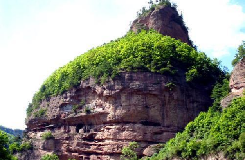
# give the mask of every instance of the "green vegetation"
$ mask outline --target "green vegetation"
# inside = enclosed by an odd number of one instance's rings
[[[21,152],[27,150],[31,150],[33,147],[31,143],[29,142],[24,142],[20,144],[21,143],[15,142],[9,145],[9,149],[11,154],[16,154],[14,153]]]
[[[27,116],[30,117],[34,109],[31,102],[30,104],[29,102],[26,112],[27,112]]]
[[[245,57],[245,42],[244,40],[240,46],[239,46],[236,54],[234,60],[233,58],[232,65],[233,67],[241,60]]]
[[[165,6],[169,6],[174,8],[177,9],[177,8],[176,4],[172,4],[169,0],[156,0],[155,2],[152,0],[151,0],[147,3],[149,4],[149,8],[147,9],[146,7],[142,7],[142,9],[141,10],[137,12],[137,16],[138,18],[141,17],[145,16],[150,12],[154,10],[160,6],[164,5]]]
[[[192,122],[190,122],[182,133],[178,133],[175,138],[172,139],[166,143],[164,148],[157,154],[148,159],[154,160],[163,159],[168,159],[174,157],[179,157],[187,159],[197,159],[202,156],[222,152],[230,159],[239,159],[243,160],[245,157],[245,139],[244,141],[245,133],[245,97],[241,97],[234,100],[230,106],[226,109],[221,112],[211,107],[208,112],[204,113],[205,112],[200,113],[198,117]]]
[[[137,152],[135,150],[140,146],[136,143],[138,142],[130,142],[128,146],[127,147],[123,147],[122,152],[121,159],[124,160],[135,160],[139,159],[137,157]]]
[[[186,77],[187,81],[197,81],[200,83],[214,84],[220,78],[224,77],[224,72],[220,69],[219,62],[210,59],[202,52],[198,52],[193,48],[186,44],[167,36],[163,36],[155,31],[144,31],[144,30],[137,34],[131,32],[127,33],[124,37],[90,50],[86,53],[79,56],[64,66],[55,71],[43,84],[38,92],[33,97],[32,103],[28,109],[28,114],[29,116],[33,108],[38,108],[41,101],[48,97],[60,94],[75,86],[79,85],[80,81],[93,76],[99,83],[103,83],[109,78],[113,78],[121,72],[128,71],[148,71],[163,74],[176,74],[178,69],[180,68],[186,72]],[[168,71],[176,71],[172,73]],[[39,113],[35,114],[39,117]]]
[[[85,104],[85,100],[81,100],[79,104],[75,105],[72,106],[72,109],[75,114],[77,113],[77,110],[82,108]],[[85,110],[86,112],[86,109]]]
[[[214,108],[218,110],[222,109],[221,108],[220,105],[220,101],[226,96],[227,96],[230,91],[229,84],[229,79],[230,75],[227,75],[225,79],[224,78],[222,82],[217,82],[213,89],[211,96],[212,99],[214,100],[213,107]]]
[[[91,113],[91,109],[89,107],[85,107],[85,112],[86,114],[90,114]]]
[[[170,91],[173,90],[176,85],[172,82],[168,82],[165,86],[169,88]]]
[[[17,158],[13,156],[12,155],[10,152],[9,148],[8,147],[10,143],[9,138],[7,134],[7,133],[4,132],[0,130],[0,160],[17,160]]]
[[[41,137],[42,137],[43,140],[46,140],[54,138],[54,136],[53,136],[51,131],[46,131],[48,132],[44,132]]]
[[[76,113],[77,113],[77,108],[78,110],[80,106],[78,105],[73,105],[72,108],[73,112]]]
[[[47,154],[43,156],[42,156],[41,160],[59,160],[58,156],[55,154]]]
[[[81,100],[80,102],[80,106],[84,106],[85,104],[85,100]]]
[[[45,116],[47,111],[47,109],[45,109],[41,108],[41,109],[35,112],[34,113],[34,117],[36,118],[40,118]]]

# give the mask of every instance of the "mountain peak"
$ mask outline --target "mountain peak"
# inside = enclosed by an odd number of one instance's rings
[[[170,36],[170,37],[181,40],[181,41],[193,46],[192,42],[189,37],[188,33],[188,29],[184,23],[182,15],[179,15],[177,10],[175,6],[167,5],[154,5],[148,10],[147,11],[144,7],[141,11],[143,13],[138,14],[138,18],[134,20],[130,28],[133,32],[138,32],[142,29],[147,30],[153,29],[164,35]]]

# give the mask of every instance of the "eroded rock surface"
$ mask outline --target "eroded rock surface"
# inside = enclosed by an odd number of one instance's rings
[[[245,86],[245,59],[243,58],[234,68],[231,75],[229,83],[229,88],[230,86],[231,91],[228,96],[224,98],[221,102],[221,106],[224,108],[226,108],[231,102],[234,98],[241,97],[243,94]]]
[[[183,21],[181,16],[180,16],[175,8],[168,6],[159,6],[154,9],[154,10],[149,12],[146,16],[142,16],[135,20],[133,22],[130,29],[135,32],[136,32],[141,29],[150,30],[148,29],[153,29],[164,35],[166,35],[176,39],[178,39],[192,46],[192,42],[190,40],[188,33],[188,31]]]
[[[40,108],[47,109],[47,114],[45,118],[38,118],[30,117],[27,121],[27,135],[32,141],[34,145],[34,151],[28,156],[37,157],[31,160],[34,160],[47,153],[56,153],[61,160],[67,160],[68,158],[83,159],[119,159],[122,148],[130,142],[135,141],[140,144],[139,155],[143,157],[143,152],[146,148],[155,144],[164,143],[175,135],[176,132],[183,130],[187,123],[192,120],[198,115],[200,111],[205,111],[211,105],[211,101],[209,97],[210,88],[205,87],[192,83],[186,83],[184,72],[178,72],[176,76],[158,74],[147,72],[124,72],[114,79],[107,82],[103,85],[96,84],[93,78],[81,82],[80,85],[66,92],[62,95],[56,96],[42,102]],[[52,140],[42,140],[41,135],[47,131],[51,131],[54,136]],[[78,109],[74,111],[74,105]],[[153,154],[149,152],[146,154]]]

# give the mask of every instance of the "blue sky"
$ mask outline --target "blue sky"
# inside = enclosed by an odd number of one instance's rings
[[[136,12],[141,8],[147,5],[148,0],[105,0],[101,1],[97,0],[0,0],[0,71],[1,75],[0,82],[1,111],[0,120],[0,125],[13,128],[24,128],[25,110],[33,95],[39,88],[45,79],[55,70],[73,59],[77,56],[92,48],[122,36],[129,30],[129,25],[136,17]],[[236,48],[245,38],[245,2],[242,0],[173,0],[182,12],[186,23],[189,29],[190,36],[200,51],[204,51],[208,56],[213,58],[217,57],[226,66],[231,70],[232,68],[230,64],[236,52]]]

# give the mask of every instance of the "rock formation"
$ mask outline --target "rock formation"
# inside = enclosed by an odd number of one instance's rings
[[[192,46],[192,42],[191,42],[188,34],[188,30],[183,21],[182,16],[180,16],[175,8],[170,6],[166,6],[162,5],[164,6],[159,6],[155,7],[155,9],[151,11],[145,16],[141,16],[135,20],[133,22],[130,29],[135,32],[136,32],[141,29],[147,29],[145,30],[153,29],[164,35],[166,35],[176,39],[178,39]]]
[[[39,110],[46,111],[46,115],[41,118],[34,117],[33,115],[26,120],[27,127],[26,132],[26,137],[32,141],[35,150],[26,152],[19,156],[19,159],[28,160],[39,160],[40,157],[48,153],[54,153],[58,155],[61,160],[66,160],[70,158],[79,159],[119,159],[123,147],[128,145],[129,142],[136,141],[140,146],[138,150],[139,156],[149,155],[153,154],[152,149],[160,143],[163,143],[175,136],[177,132],[183,130],[187,123],[192,120],[202,111],[206,111],[213,101],[209,98],[212,86],[208,85],[204,86],[193,82],[191,83],[186,82],[186,78],[185,71],[178,67],[178,72],[174,75],[167,74],[166,75],[148,72],[121,72],[118,76],[102,85],[97,84],[95,79],[91,78],[81,81],[80,85],[70,89],[61,95],[50,97],[41,102]],[[142,27],[149,29],[153,28],[161,33],[175,38],[192,45],[189,39],[188,32],[176,10],[172,7],[158,6],[155,10],[150,12],[145,17],[141,17],[134,21],[131,28],[135,32]],[[53,138],[43,139],[42,136],[46,131],[51,131]]]
[[[68,91],[61,95],[44,100],[39,107],[48,109],[46,118],[38,118],[30,117],[27,121],[27,131],[26,136],[30,138],[34,145],[34,151],[22,159],[28,160],[28,157],[32,160],[40,159],[40,156],[48,153],[55,152],[61,160],[67,160],[68,158],[83,159],[119,159],[122,148],[130,142],[135,141],[140,144],[139,153],[142,157],[144,151],[147,148],[151,145],[165,142],[174,136],[176,132],[183,130],[187,123],[192,120],[198,115],[200,111],[205,111],[211,104],[208,92],[204,87],[196,84],[190,84],[186,82],[184,72],[179,72],[176,76],[158,74],[149,72],[123,72],[113,80],[102,85],[97,85],[93,78],[81,82],[79,86]],[[41,135],[48,130],[52,132],[55,138],[47,140],[42,140]],[[71,109],[75,106],[79,106],[77,110]]]
[[[237,97],[241,97],[243,94],[245,86],[245,58],[243,58],[234,68],[231,75],[229,83],[229,88],[230,86],[231,91],[228,96],[224,98],[221,102],[221,106],[224,108],[225,108],[231,103],[232,99],[236,98]]]

